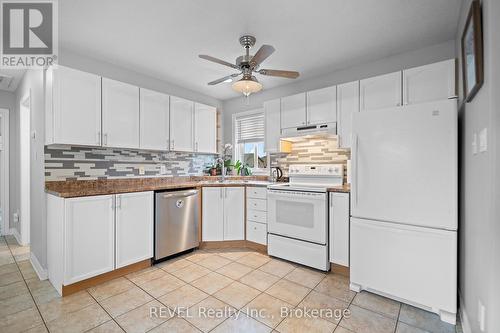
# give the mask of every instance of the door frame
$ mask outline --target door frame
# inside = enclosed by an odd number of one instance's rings
[[[14,235],[20,238],[16,240],[23,246],[30,244],[31,199],[31,190],[30,186],[31,174],[31,135],[32,121],[31,112],[32,108],[31,99],[31,90],[27,90],[29,91],[20,99],[19,110],[20,129],[25,129],[20,121],[24,118],[28,121],[27,128],[28,133],[24,133],[20,130],[20,150],[20,206],[20,214],[19,233]],[[27,151],[23,151],[23,135],[27,134],[28,138],[24,138]],[[23,157],[27,157],[25,162],[29,165],[23,165]],[[23,111],[28,115],[22,115]],[[23,181],[25,177],[27,181]]]
[[[9,142],[9,130],[10,126],[9,119],[9,109],[0,108],[0,118],[2,118],[1,124],[2,124],[0,140],[1,140],[0,144],[1,148],[0,148],[2,156],[0,158],[0,182],[1,186],[0,195],[0,206],[2,210],[2,229],[4,235],[10,234],[10,222],[9,217],[10,217],[9,194],[9,147],[10,147]]]

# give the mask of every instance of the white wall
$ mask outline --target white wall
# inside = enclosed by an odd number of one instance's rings
[[[0,91],[0,108],[9,109],[9,145],[10,143],[9,152],[9,169],[10,173],[9,182],[9,215],[10,225],[12,228],[12,218],[17,202],[17,189],[15,185],[15,166],[17,166],[16,161],[16,151],[15,140],[17,133],[15,130],[16,119],[15,108],[15,94],[11,92],[4,91]]]
[[[224,101],[222,106],[223,112],[223,126],[225,135],[224,142],[231,142],[232,128],[231,120],[233,114],[244,111],[259,108],[263,106],[263,102],[277,98],[333,85],[352,81],[401,70],[405,68],[415,67],[456,57],[455,56],[455,41],[451,40],[444,43],[392,56],[328,73],[328,69],[325,69],[326,75],[319,77],[295,82],[282,86],[267,90],[265,88],[261,92],[251,95],[248,106],[246,99],[242,97],[232,99]]]
[[[17,149],[19,146],[20,139],[19,134],[20,125],[19,120],[19,107],[22,99],[31,91],[31,133],[35,132],[35,139],[31,138],[30,151],[31,154],[30,161],[30,240],[31,252],[35,255],[42,266],[46,268],[46,212],[44,182],[44,155],[45,119],[43,74],[43,70],[28,70],[25,74],[21,82],[16,91],[15,105],[16,121],[14,125],[16,132],[15,140]],[[16,174],[13,187],[17,187],[16,200],[17,209],[19,209],[19,188],[20,184],[19,173],[19,168],[20,158],[19,154],[14,154]],[[15,150],[19,153],[19,149]]]
[[[500,39],[499,35],[500,27],[500,2],[496,0],[482,0],[483,11],[484,68],[485,74],[484,84],[470,103],[463,103],[463,91],[461,74],[459,82],[461,106],[459,116],[461,140],[460,145],[460,211],[459,234],[459,289],[463,302],[462,307],[466,312],[473,333],[480,332],[478,320],[478,302],[480,301],[486,306],[487,332],[492,333],[500,332],[500,289],[498,281],[500,281],[500,203],[499,196],[500,146],[499,142],[500,118]],[[484,128],[488,129],[488,152],[472,155],[472,143],[473,133],[477,133]],[[456,55],[461,56],[460,42],[471,0],[465,0],[461,12],[461,17],[457,32]]]

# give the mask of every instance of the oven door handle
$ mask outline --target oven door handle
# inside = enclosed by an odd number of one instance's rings
[[[326,193],[303,192],[295,191],[285,191],[273,190],[269,190],[268,193],[268,197],[277,198],[288,198],[292,199],[296,198],[298,199],[321,200],[325,200],[326,198]]]

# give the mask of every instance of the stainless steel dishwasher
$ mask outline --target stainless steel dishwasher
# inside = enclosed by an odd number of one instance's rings
[[[199,244],[198,236],[199,230],[199,191],[195,189],[165,192],[157,192],[155,196],[155,246],[154,261],[197,247]]]

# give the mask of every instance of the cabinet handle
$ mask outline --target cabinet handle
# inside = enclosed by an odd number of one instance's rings
[[[97,144],[100,145],[101,145],[101,131],[97,131]]]
[[[195,150],[197,153],[198,149],[198,142],[195,142]]]
[[[102,145],[107,146],[108,142],[108,135],[106,132],[104,135],[104,144]]]
[[[118,200],[117,208],[120,209],[122,208],[122,200],[121,196],[117,196],[117,202]]]
[[[166,146],[169,151],[170,149],[170,139],[167,139],[166,142]]]
[[[227,188],[224,188],[225,192],[225,198],[227,198]]]
[[[176,141],[172,140],[171,141],[171,150],[174,150],[175,144],[174,142]]]
[[[223,190],[224,189],[220,188],[220,199],[224,198],[223,197]]]

